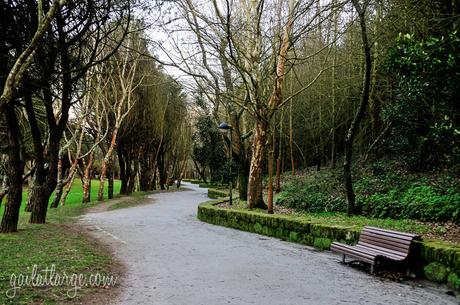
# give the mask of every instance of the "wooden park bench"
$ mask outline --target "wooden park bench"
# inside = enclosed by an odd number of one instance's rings
[[[336,242],[332,243],[331,250],[335,252],[342,253],[343,257],[342,261],[346,264],[346,256],[349,256],[363,262],[371,264],[370,273],[374,274],[374,266],[383,259],[399,262],[404,262],[408,259],[413,239],[419,239],[419,235],[389,230],[388,230],[367,226],[362,229],[358,243],[353,246]]]

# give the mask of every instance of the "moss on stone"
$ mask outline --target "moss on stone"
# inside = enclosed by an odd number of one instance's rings
[[[211,188],[209,188],[208,191],[208,197],[212,199],[214,199],[226,197],[229,195],[228,192],[223,191]],[[200,186],[201,188],[201,185]]]
[[[335,226],[310,222],[306,219],[288,215],[271,215],[258,211],[236,210],[221,208],[216,205],[226,200],[222,198],[209,201],[200,205],[198,209],[198,218],[203,221],[214,224],[276,237],[282,239],[308,245],[312,245],[320,249],[329,249],[332,241],[340,241],[349,244],[354,244],[358,241],[360,232],[353,227]],[[424,270],[423,266],[426,265],[427,272],[422,273],[431,273],[426,278],[439,278],[438,268],[434,268],[430,263],[436,262],[442,266],[441,270],[449,270],[456,275],[460,275],[460,246],[438,241],[415,241],[413,259],[421,264],[414,267],[415,271],[421,274]],[[441,275],[442,281],[446,282],[449,271],[445,271],[445,275]]]
[[[446,281],[449,272],[447,268],[442,264],[437,262],[432,262],[424,267],[424,274],[427,279],[431,281],[442,283]]]
[[[455,290],[460,291],[460,278],[457,274],[452,272],[448,275],[447,282],[448,287]]]
[[[294,242],[298,241],[298,233],[294,231],[291,231],[289,234],[289,239],[290,241],[294,241]]]
[[[262,229],[263,229],[261,224],[257,222],[254,224],[254,232],[258,233],[262,233]]]
[[[324,238],[318,237],[314,239],[313,247],[323,250],[329,250],[332,242],[332,240],[328,238]]]
[[[304,239],[304,244],[311,246],[313,246],[315,238],[313,236],[309,235],[305,235],[303,241]]]

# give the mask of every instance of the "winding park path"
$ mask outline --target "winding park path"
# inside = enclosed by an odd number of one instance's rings
[[[458,304],[455,299],[433,288],[421,288],[416,285],[402,284],[382,279],[343,265],[339,263],[340,257],[328,251],[321,252],[308,247],[258,235],[212,225],[201,222],[196,218],[197,204],[207,200],[206,190],[187,184],[191,191],[163,193],[151,195],[152,204],[86,215],[80,221],[83,225],[98,228],[92,232],[99,232],[115,251],[115,255],[126,264],[127,272],[121,280],[122,291],[116,301],[110,304],[129,305],[133,304],[146,305],[196,305],[252,304],[269,305],[299,305],[368,304],[397,305],[422,304],[431,305]]]

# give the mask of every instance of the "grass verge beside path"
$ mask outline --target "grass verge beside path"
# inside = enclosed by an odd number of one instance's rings
[[[89,209],[95,209],[103,205],[111,209],[127,207],[145,202],[144,197],[155,192],[141,192],[128,196],[114,199],[110,201],[83,204],[76,201],[79,195],[75,195],[76,200],[71,200],[63,207],[48,210],[47,224],[43,225],[28,224],[29,213],[22,212],[20,216],[19,231],[13,234],[0,234],[0,304],[4,305],[41,304],[51,305],[60,304],[105,304],[111,300],[115,292],[113,288],[95,287],[84,287],[78,290],[75,298],[71,298],[75,290],[75,282],[70,282],[72,274],[81,275],[88,282],[91,275],[120,276],[120,266],[112,257],[109,250],[91,238],[78,226],[74,224],[75,217],[82,215]],[[38,271],[55,266],[55,273],[61,276],[67,275],[69,281],[66,285],[28,288],[24,287],[16,290],[15,298],[7,298],[6,292],[12,293],[12,279],[19,287],[20,275],[31,277],[34,264],[37,265]],[[37,272],[43,276],[45,272]]]
[[[83,195],[83,191],[82,184],[81,180],[75,180],[70,191],[66,200],[66,206],[73,205],[77,204],[77,205],[81,203]],[[93,180],[91,184],[91,197],[92,201],[96,201],[99,188],[99,180]],[[24,211],[27,201],[27,194],[28,190],[26,186],[23,191],[22,198],[20,213],[21,215],[25,213]],[[120,190],[121,184],[121,180],[114,180],[114,194],[118,194]],[[6,197],[2,203],[0,207],[0,215],[3,215],[4,207],[6,203]],[[108,183],[105,183],[105,189],[104,198],[108,198],[108,189],[107,187]],[[50,198],[50,204],[54,197],[54,193]]]
[[[106,289],[102,288],[83,288],[77,291],[76,297],[72,299],[75,284],[69,283],[55,287],[26,287],[17,289],[15,298],[9,298],[6,294],[9,289],[9,296],[13,293],[11,289],[15,281],[18,288],[20,285],[21,275],[31,278],[34,265],[37,265],[38,274],[45,275],[41,270],[55,266],[56,273],[64,277],[64,272],[70,277],[74,274],[82,274],[86,279],[92,274],[110,275],[113,271],[114,261],[108,252],[85,234],[78,229],[73,223],[74,217],[81,215],[86,207],[95,205],[94,203],[88,205],[76,204],[49,210],[48,215],[48,223],[44,225],[28,224],[29,213],[24,213],[20,215],[19,232],[11,234],[0,234],[0,259],[1,263],[0,276],[0,304],[79,304],[89,294]]]

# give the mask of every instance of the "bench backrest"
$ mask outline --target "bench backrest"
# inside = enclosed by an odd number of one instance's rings
[[[419,235],[389,230],[373,227],[365,226],[360,234],[359,243],[363,243],[387,249],[393,252],[397,252],[406,256],[409,254],[410,247],[413,240],[419,238]]]

